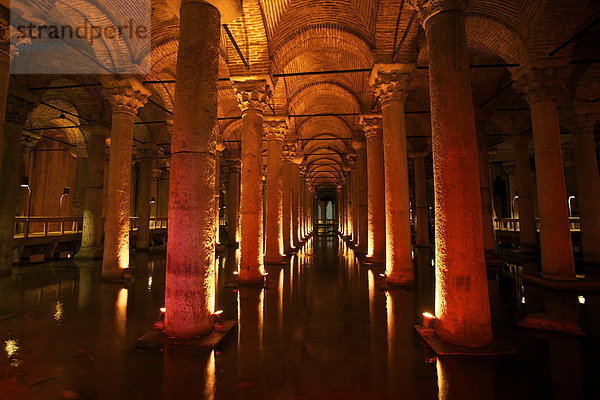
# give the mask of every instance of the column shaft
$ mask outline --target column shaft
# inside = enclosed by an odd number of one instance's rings
[[[425,154],[422,153],[414,156],[415,189],[414,196],[415,221],[416,239],[416,246],[429,246],[429,215],[427,193],[427,184],[425,166]]]
[[[136,248],[138,251],[147,250],[150,246],[150,211],[151,207],[150,200],[152,196],[151,190],[152,186],[154,154],[153,150],[141,150],[142,155],[140,173],[139,178],[137,204],[138,229],[137,234]]]
[[[515,156],[516,178],[518,190],[518,195],[517,202],[519,214],[520,236],[520,250],[531,250],[537,248],[537,233],[534,212],[532,194],[532,186],[529,154],[528,145],[528,139],[524,139],[514,144],[515,152]]]
[[[103,223],[102,213],[104,194],[104,168],[105,142],[109,127],[98,127],[98,132],[91,131],[88,137],[87,149],[88,157],[88,163],[86,184],[84,196],[83,227],[81,247],[75,258],[82,259],[98,259],[102,258],[102,241]]]
[[[432,137],[436,215],[436,315],[439,319],[436,325],[436,333],[442,340],[461,345],[473,347],[487,345],[492,341],[492,335],[483,243],[481,207],[480,183],[478,170],[477,141],[471,89],[465,27],[464,2],[443,2],[441,9],[434,9],[424,22],[429,52],[429,76],[431,103]]]
[[[239,232],[239,218],[240,196],[240,168],[239,161],[233,161],[229,167],[229,188],[227,194],[227,210],[228,238],[228,246],[233,247],[237,247],[240,239]]]
[[[282,221],[283,241],[283,253],[288,254],[294,247],[292,240],[292,200],[293,192],[292,169],[293,164],[291,160],[285,160],[282,167],[282,183],[283,187],[282,194],[282,213],[283,217]]]
[[[376,122],[365,130],[367,141],[368,198],[368,224],[369,228],[368,237],[368,252],[367,256],[370,262],[382,264],[386,261],[386,242],[385,201],[385,182],[383,152],[383,140],[380,126],[381,122],[379,116]]]
[[[216,144],[218,60],[221,24],[219,11],[209,3],[183,0],[180,12],[180,28],[173,125],[169,196],[166,288],[165,297],[165,333],[170,336],[188,338],[210,333],[214,326],[215,278],[214,272],[215,232],[215,204],[214,199],[216,164],[215,160]]]
[[[579,209],[582,246],[582,258],[585,263],[600,264],[600,178],[596,153],[596,144],[594,138],[594,128],[596,121],[595,116],[579,116],[578,126],[573,136],[577,189],[577,202]]]
[[[298,164],[294,163],[291,166],[291,175],[290,179],[292,184],[292,207],[291,214],[292,222],[291,226],[292,242],[293,247],[298,248],[300,245],[301,233],[300,224],[300,189],[301,191],[300,183],[299,168]]]
[[[283,259],[284,242],[283,237],[283,186],[282,179],[283,149],[284,129],[279,120],[267,120],[267,160],[265,212],[266,221],[265,256],[265,263],[281,263]]]
[[[368,254],[369,232],[369,217],[368,194],[368,180],[366,147],[364,145],[364,140],[360,140],[361,145],[359,149],[357,149],[357,170],[359,174],[359,183],[358,194],[359,200],[358,209],[358,224],[359,240],[357,250],[357,254],[364,255]]]

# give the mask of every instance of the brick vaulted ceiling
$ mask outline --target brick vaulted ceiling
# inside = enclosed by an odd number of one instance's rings
[[[369,69],[377,62],[402,61],[427,66],[427,51],[424,33],[407,0],[243,0],[243,16],[227,25],[251,68],[246,68],[228,36],[222,32],[219,92],[219,117],[236,117],[240,116],[229,76],[268,73],[274,75],[274,113],[292,115],[321,114],[356,114],[377,112],[379,106],[368,83],[368,72],[360,72],[278,77],[276,75],[303,72]],[[534,57],[546,56],[600,16],[599,2],[591,0],[468,0],[466,16],[469,53],[472,64],[521,64]],[[290,135],[301,139],[306,164],[326,187],[334,186],[343,168],[346,154],[353,151],[349,138],[360,129],[358,115],[344,116],[291,117]],[[165,0],[153,0],[153,32],[152,71],[144,80],[174,80],[179,31],[178,19]],[[526,107],[524,103],[510,87],[500,95],[495,94],[510,81],[510,68],[472,68],[473,89],[475,106],[485,105],[487,120],[499,109]],[[47,99],[72,108],[72,114],[94,119],[106,113],[106,105],[96,87],[76,90],[48,90],[44,95]],[[565,101],[578,95],[592,100],[600,97],[600,88],[589,83],[598,82],[599,64],[578,64],[565,69]],[[140,116],[142,120],[167,120],[173,107],[174,83],[154,83],[148,85],[155,95]],[[407,99],[406,111],[427,111],[429,107],[427,69],[418,69]],[[583,36],[554,55],[573,59],[598,58],[597,50],[592,41]],[[221,136],[228,141],[227,151],[236,153],[239,119],[224,119],[219,122]],[[407,115],[410,137],[430,135],[429,115],[420,113]],[[150,126],[135,133],[143,136],[158,135],[168,154],[168,134],[159,126]],[[45,125],[40,120],[56,120],[55,112],[36,112],[34,124]],[[67,77],[82,83],[96,83],[94,77]],[[28,85],[48,83],[47,78],[30,78]],[[427,141],[415,139],[410,144],[419,147],[426,146]],[[522,124],[522,130],[527,129],[527,118],[512,118]],[[488,122],[491,131],[503,129]],[[77,0],[82,3],[94,3],[94,0]],[[103,10],[111,18],[111,10]]]

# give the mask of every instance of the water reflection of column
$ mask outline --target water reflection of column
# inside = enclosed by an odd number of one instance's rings
[[[387,356],[388,364],[388,391],[390,398],[417,398],[418,390],[415,386],[417,383],[415,378],[416,358],[415,349],[412,342],[414,326],[414,292],[408,290],[398,289],[393,289],[386,292],[387,316],[387,336],[388,352]]]
[[[263,337],[263,305],[264,295],[262,289],[250,287],[240,287],[238,292],[239,296],[238,337],[238,352],[239,382],[254,383],[258,382],[261,376],[261,360]],[[255,399],[259,398],[258,388],[257,385],[247,385],[243,392],[238,393],[238,399]]]
[[[463,400],[467,399],[490,400],[494,398],[493,371],[493,366],[492,359],[485,357],[446,357],[438,359],[437,363],[439,400]]]
[[[283,324],[283,297],[284,271],[282,267],[272,266],[267,266],[268,277],[268,288],[265,295],[266,299],[264,328],[266,341],[272,343],[278,343],[281,339]]]
[[[383,293],[376,287],[376,275],[371,268],[368,272],[369,304],[369,318],[371,366],[371,372],[372,374],[371,383],[374,387],[385,388],[385,366],[386,344],[386,320],[385,297]],[[382,267],[381,272],[384,272]]]
[[[214,352],[203,349],[195,349],[174,345],[167,345],[164,348],[163,380],[164,390],[164,398],[167,400],[173,400],[198,398],[207,399],[214,399],[215,391],[215,361]]]
[[[99,269],[97,264],[89,261],[75,261],[79,269],[79,278],[78,301],[78,309],[81,311],[87,308],[92,303],[92,299],[95,279],[100,279]]]

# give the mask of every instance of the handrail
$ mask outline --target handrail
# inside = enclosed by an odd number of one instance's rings
[[[520,220],[517,218],[496,218],[494,221],[494,229],[498,231],[519,232],[520,230]],[[571,232],[580,232],[580,217],[569,217],[569,221],[570,227]],[[536,229],[538,232],[540,231],[539,218],[535,218]]]
[[[83,217],[20,217],[15,217],[15,223],[14,238],[38,238],[52,236],[59,236],[69,234],[81,234],[83,230]],[[162,217],[160,218],[150,218],[150,230],[163,229],[167,229],[168,223],[168,218]],[[130,217],[130,230],[135,231],[138,227],[138,217]]]

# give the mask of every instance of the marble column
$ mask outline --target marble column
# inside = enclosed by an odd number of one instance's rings
[[[508,200],[509,200],[510,216],[513,219],[519,219],[518,205],[516,201],[518,198],[518,188],[516,176],[516,166],[515,162],[511,161],[507,161],[502,163],[502,169],[506,174],[508,178],[509,193]]]
[[[105,154],[106,139],[110,134],[110,127],[103,124],[94,124],[87,127],[85,131],[88,137],[87,150],[88,158],[86,184],[84,195],[83,222],[82,240],[80,250],[76,253],[75,258],[83,260],[90,259],[101,259],[103,252],[102,244],[103,220],[104,176]]]
[[[217,127],[217,88],[222,17],[222,4],[218,6],[197,0],[182,0],[180,11],[180,28],[177,64],[177,81],[175,89],[174,114],[171,150],[169,199],[165,305],[165,334],[179,338],[190,338],[211,333],[214,325],[215,283],[215,194]]]
[[[368,250],[367,257],[368,261],[377,264],[382,264],[386,262],[385,201],[385,186],[383,136],[382,131],[382,118],[378,115],[362,115],[361,120],[366,138],[367,148],[368,194]]]
[[[577,186],[577,202],[579,211],[582,245],[582,258],[584,263],[596,265],[600,264],[600,177],[598,169],[598,162],[596,152],[596,144],[594,138],[594,127],[600,118],[600,114],[577,114],[576,119],[576,125],[573,131],[574,154]]]
[[[0,40],[0,167],[2,164],[2,159],[4,152],[4,146],[5,116],[7,108],[7,100],[9,83],[10,63],[10,16],[8,12],[0,14],[1,35]]]
[[[237,282],[244,284],[255,284],[264,282],[263,257],[263,223],[262,160],[262,139],[264,130],[263,125],[264,111],[272,94],[270,81],[268,77],[251,79],[232,77],[237,95],[238,103],[242,112],[242,125],[240,129],[242,133],[240,219],[240,269]]]
[[[358,177],[358,200],[357,204],[358,208],[358,243],[355,252],[360,255],[366,255],[368,252],[368,234],[369,230],[368,217],[369,213],[368,208],[368,198],[367,193],[368,189],[367,168],[367,161],[365,141],[364,135],[361,133],[357,133],[353,135],[352,147],[356,151],[357,157],[357,169],[356,169]]]
[[[436,220],[436,315],[438,319],[435,328],[436,335],[442,340],[455,344],[472,347],[485,346],[492,342],[492,334],[483,243],[480,185],[478,167],[477,144],[465,26],[465,0],[435,1],[408,0],[417,9],[426,33],[429,52],[429,81],[430,91]]]
[[[513,86],[524,95],[531,108],[531,113],[538,197],[542,274],[545,278],[559,280],[575,280],[575,267],[572,246],[566,191],[557,101],[560,91],[559,81],[554,77],[553,67],[562,66],[553,64],[559,60],[536,59],[523,66],[512,75],[516,82]]]
[[[429,209],[427,191],[427,182],[425,166],[425,159],[429,153],[428,151],[423,151],[421,152],[415,152],[411,153],[414,163],[414,173],[415,185],[414,196],[415,224],[414,222],[416,233],[416,247],[429,247]]]
[[[156,145],[149,144],[137,149],[137,151],[141,157],[141,164],[138,187],[137,206],[138,228],[137,232],[136,251],[144,251],[149,249],[151,243],[150,232],[150,220],[151,206],[150,202],[152,195],[151,191],[153,174],[154,159],[157,154]]]
[[[528,145],[530,137],[520,135],[510,137],[509,141],[513,144],[515,152],[515,158],[516,180],[518,196],[515,202],[517,205],[519,215],[520,235],[520,244],[519,251],[526,252],[536,251],[537,247],[537,232],[533,206],[532,189],[532,178],[530,166],[529,150]]]
[[[303,158],[301,154],[300,155],[297,148],[295,157],[291,166],[291,177],[290,177],[292,184],[292,206],[291,215],[292,221],[291,225],[292,243],[293,247],[297,249],[300,247],[302,237],[301,230],[301,212],[300,208],[301,192],[301,182],[299,166],[302,162]]]
[[[215,159],[215,187],[214,191],[215,213],[215,241],[217,246],[220,245],[220,213],[221,191],[221,161],[222,153],[225,149],[225,145],[221,142],[217,142],[216,148]]]
[[[347,156],[347,161],[351,176],[351,203],[352,201],[351,210],[352,240],[352,245],[356,246],[359,241],[359,209],[360,179],[359,172],[357,168],[358,163],[357,161],[357,153],[349,153]]]
[[[73,191],[73,196],[72,217],[82,217],[84,212],[85,194],[85,188],[87,187],[88,169],[88,157],[87,148],[78,148],[73,152],[76,158],[75,181]]]
[[[282,185],[282,212],[283,252],[288,255],[294,248],[292,226],[292,199],[294,191],[294,182],[292,179],[292,169],[295,164],[294,163],[295,153],[296,147],[295,143],[286,142],[283,147]]]
[[[494,225],[493,209],[492,194],[490,186],[490,176],[488,154],[488,147],[485,128],[485,122],[488,118],[484,115],[477,121],[478,151],[480,186],[481,199],[484,246],[486,261],[487,265],[496,264],[502,261],[497,259],[496,252],[496,241]]]
[[[102,270],[102,277],[106,280],[120,280],[123,276],[123,270],[129,268],[130,212],[132,149],[134,120],[138,110],[144,105],[151,94],[138,80],[131,78],[121,80],[106,77],[102,78],[105,95],[112,104],[112,120],[108,172],[105,229]]]
[[[21,149],[21,139],[26,118],[34,106],[32,102],[13,96],[9,96],[6,107],[6,112],[3,125],[2,146],[2,154],[0,168],[0,185],[3,189],[0,198],[0,275],[10,274],[12,270],[14,236],[15,230],[16,200],[19,189],[20,169],[16,167],[20,164]]]
[[[416,64],[376,64],[371,75],[370,82],[381,101],[383,120],[383,138],[385,185],[386,263],[386,282],[390,285],[404,285],[412,283],[414,279],[411,236],[407,135],[404,109],[406,96],[410,83],[410,76],[416,69]]]
[[[283,217],[283,185],[282,181],[283,147],[283,140],[287,131],[288,122],[286,117],[274,116],[265,117],[265,132],[267,143],[267,162],[265,212],[266,222],[266,233],[265,263],[270,264],[276,264],[284,262]]]
[[[240,187],[240,159],[228,159],[229,181],[229,187],[227,193],[227,199],[226,203],[228,232],[228,247],[237,247],[240,241],[239,228]]]

